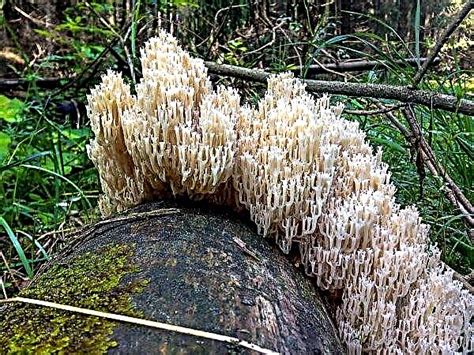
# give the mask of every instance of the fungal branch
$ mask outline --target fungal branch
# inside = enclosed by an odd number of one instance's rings
[[[189,56],[171,35],[162,32],[146,44],[141,54],[143,76],[136,86],[134,96],[119,74],[108,72],[88,97],[88,111],[95,137],[87,150],[98,170],[104,194],[99,205],[104,214],[122,210],[150,199],[176,196],[228,205],[238,210],[247,210],[262,236],[274,238],[284,254],[297,247],[306,273],[314,278],[319,288],[327,290],[340,290],[342,297],[336,313],[339,332],[350,353],[377,352],[439,353],[474,350],[473,327],[470,322],[474,312],[474,297],[456,281],[440,260],[437,249],[429,245],[427,226],[421,223],[417,210],[412,207],[402,208],[394,201],[395,189],[391,183],[388,166],[381,161],[381,150],[374,152],[356,123],[342,119],[342,106],[331,106],[327,96],[315,101],[306,90],[306,85],[289,74],[268,77],[268,90],[256,107],[243,106],[235,89],[220,87],[213,91],[204,61]]]

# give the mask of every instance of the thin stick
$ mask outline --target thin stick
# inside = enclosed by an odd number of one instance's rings
[[[468,0],[449,26],[442,34],[438,40],[433,50],[430,54],[427,59],[422,66],[414,76],[413,80],[412,89],[416,88],[419,83],[420,83],[422,78],[425,74],[427,72],[428,68],[437,56],[446,42],[449,38],[452,33],[454,32],[464,19],[474,7],[474,0]]]
[[[456,208],[463,214],[463,218],[470,227],[474,227],[474,218],[473,220],[474,210],[472,205],[470,202],[441,165],[437,161],[436,157],[431,147],[424,138],[422,133],[421,128],[416,119],[413,110],[409,107],[405,107],[403,111],[411,130],[411,135],[407,137],[408,141],[414,142],[418,142],[419,148],[425,157],[424,161],[426,165],[430,170],[434,176],[440,176],[444,181],[447,187],[446,194],[447,197]]]
[[[120,216],[104,220],[98,222],[91,226],[94,228],[94,229],[103,225],[125,221],[133,220],[138,219],[143,219],[151,217],[155,217],[164,216],[175,214],[180,212],[180,210],[176,208],[166,208],[162,209],[158,209],[150,211],[142,212],[135,212],[122,216]]]
[[[35,299],[20,297],[15,297],[4,300],[0,300],[0,303],[18,302],[30,304],[62,310],[77,313],[124,322],[141,325],[145,326],[199,337],[229,343],[247,348],[264,354],[279,354],[271,350],[270,350],[237,338],[209,332],[194,329],[165,323],[147,320],[123,315],[98,311],[50,302]]]
[[[446,172],[442,166],[437,163],[436,157],[433,151],[424,138],[421,131],[421,127],[416,120],[414,112],[409,108],[404,109],[405,116],[413,132],[420,141],[420,145],[428,159],[432,162],[437,172],[445,181],[456,196],[460,202],[471,215],[474,214],[474,210],[471,204],[454,182]]]
[[[472,216],[472,206],[460,189],[437,161],[433,151],[422,135],[421,129],[415,119],[412,112],[405,107],[404,114],[410,127],[410,130],[400,123],[393,113],[387,110],[384,113],[389,120],[400,132],[404,137],[413,147],[417,141],[420,149],[425,158],[423,162],[428,168],[434,176],[440,176],[444,181],[446,185],[444,191],[446,196],[450,203],[462,213],[464,221],[471,227],[474,226],[474,220]],[[388,108],[376,101],[375,104],[381,111]],[[472,233],[470,237],[472,241]]]
[[[62,80],[72,80],[76,77],[71,76],[69,77],[57,77],[39,78],[34,81],[37,86],[44,88],[54,88],[58,86]],[[0,78],[0,89],[8,89],[20,86],[24,86],[29,85],[32,81],[27,79],[21,78],[10,79],[8,78]]]
[[[14,6],[13,9],[15,10],[23,16],[31,21],[37,25],[42,26],[48,27],[52,27],[52,25],[50,23],[34,18],[28,14],[20,8],[16,6]]]

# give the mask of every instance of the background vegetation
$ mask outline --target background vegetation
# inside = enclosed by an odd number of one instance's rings
[[[96,201],[99,191],[98,177],[85,152],[90,133],[85,110],[86,94],[108,67],[122,72],[132,82],[139,69],[139,47],[161,27],[173,32],[191,53],[206,60],[275,72],[290,70],[300,77],[352,82],[412,85],[413,77],[442,30],[448,25],[462,5],[463,1],[397,1],[366,1],[324,0],[302,1],[188,0],[60,1],[0,1],[0,76],[0,292],[10,296],[32,277],[41,263],[51,257],[67,240],[66,233],[97,218]],[[470,202],[473,196],[473,117],[421,106],[407,106],[395,101],[333,96],[332,100],[346,103],[346,118],[358,121],[374,146],[381,146],[398,190],[397,198],[402,205],[416,204],[423,218],[432,227],[431,238],[441,247],[443,260],[462,274],[470,274],[474,265],[474,249],[471,226],[465,222],[462,215],[445,196],[445,183],[426,168],[416,142],[408,141],[393,124],[393,118],[408,129],[405,109],[411,110],[439,161]],[[472,12],[451,37],[418,87],[473,100],[474,79],[472,75],[472,33],[473,17]],[[247,101],[254,101],[262,92],[264,85],[213,76],[215,82],[228,82],[240,89]],[[375,65],[350,72],[343,68],[346,63],[375,61]]]

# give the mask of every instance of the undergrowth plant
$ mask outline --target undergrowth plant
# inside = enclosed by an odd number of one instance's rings
[[[54,111],[44,111],[30,102],[22,104],[16,99],[11,100],[0,95],[3,104],[0,108],[0,163],[0,223],[9,238],[0,238],[0,249],[4,259],[0,266],[1,273],[10,273],[17,259],[30,279],[39,262],[49,258],[58,239],[40,238],[47,232],[62,228],[74,217],[84,219],[91,211],[96,190],[96,178],[84,152],[89,133],[89,128],[70,128],[69,122],[57,123],[52,121]],[[9,280],[15,279],[10,275]]]

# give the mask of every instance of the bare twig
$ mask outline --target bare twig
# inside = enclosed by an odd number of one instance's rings
[[[9,298],[8,297],[7,293],[6,292],[5,286],[3,281],[3,277],[0,277],[0,284],[2,291],[3,294],[5,299]]]
[[[93,225],[94,229],[103,225],[125,221],[141,220],[152,217],[157,217],[170,215],[175,214],[180,212],[180,210],[176,208],[166,208],[164,209],[158,209],[150,211],[142,212],[134,212],[121,216],[99,221]]]
[[[442,94],[423,90],[414,90],[405,86],[395,86],[380,84],[370,84],[346,82],[334,81],[310,80],[302,80],[306,85],[307,91],[315,93],[325,93],[352,96],[391,99],[403,102],[420,104],[428,107],[442,109],[448,111],[462,113],[468,115],[474,115],[474,101],[465,99],[459,99],[455,96]],[[251,81],[265,83],[271,74],[264,71],[245,68],[231,65],[219,64],[212,62],[204,62],[210,73],[238,78]]]
[[[99,13],[86,1],[84,3],[90,10],[99,20],[105,26],[115,35],[115,37],[119,39],[124,50],[127,61],[127,65],[128,65],[133,85],[136,85],[135,68],[132,58],[129,52],[126,42],[131,32],[131,26],[129,26],[125,35],[123,36],[113,28],[107,20]]]
[[[52,27],[51,23],[46,22],[38,19],[34,18],[28,14],[20,8],[18,6],[14,6],[13,9],[26,18],[37,25],[42,26],[48,27]]]
[[[5,266],[7,271],[10,275],[12,279],[12,282],[17,286],[16,278],[15,277],[3,253],[0,250],[0,256]],[[6,292],[4,289],[5,298],[7,298],[6,296]],[[2,285],[3,287],[3,284]]]
[[[453,20],[453,21],[448,27],[442,34],[438,40],[433,50],[428,57],[428,58],[423,64],[414,77],[413,80],[412,88],[416,88],[421,81],[431,63],[433,62],[450,36],[474,7],[474,0],[468,0],[460,11]]]
[[[77,83],[77,86],[81,86],[85,84],[90,78],[92,78],[95,73],[98,69],[98,67],[102,60],[109,52],[118,41],[118,38],[116,38],[111,41],[107,47],[103,49],[101,53],[76,76],[72,77],[65,85],[60,87],[54,92],[49,96],[48,101],[54,97],[62,93],[73,86]],[[82,79],[89,70],[92,70],[91,75],[83,80]]]
[[[440,176],[444,181],[446,185],[445,194],[450,203],[462,213],[465,221],[470,227],[474,226],[472,206],[459,188],[438,162],[430,146],[423,137],[421,128],[416,120],[413,112],[404,105],[400,106],[404,109],[404,113],[411,130],[409,130],[401,123],[393,113],[392,108],[388,108],[379,102],[374,102],[379,109],[380,113],[384,113],[392,125],[397,128],[404,137],[406,141],[415,148],[419,149],[422,156],[422,163],[427,166],[434,176]]]
[[[268,42],[260,47],[254,50],[244,53],[243,57],[244,56],[246,56],[257,53],[270,46],[275,42],[276,38],[276,31],[284,25],[286,23],[283,21],[281,21],[278,25],[273,28],[272,29],[272,40]]]
[[[225,11],[227,11],[231,9],[245,7],[249,6],[246,4],[239,4],[237,5],[232,5],[219,9],[216,13],[214,17],[214,22],[216,23],[218,22],[218,18],[221,13]]]
[[[326,65],[321,63],[315,58],[311,59],[315,62],[322,71],[324,73],[331,73],[337,75],[342,76],[345,78],[346,78],[346,74],[342,73],[331,68],[330,64]],[[307,70],[306,73],[306,77],[307,77],[309,73]]]
[[[386,111],[384,114],[392,125],[397,128],[404,137],[407,142],[410,142],[412,138],[411,134],[407,129],[397,118],[391,111]],[[381,110],[382,110],[387,107],[385,107],[382,103],[376,102],[376,106]]]
[[[260,261],[260,260],[256,254],[247,247],[244,241],[237,237],[233,237],[233,241],[239,246],[244,253],[250,256],[255,259],[255,260]]]
[[[289,44],[291,44],[291,48],[295,51],[296,57],[298,58],[298,62],[301,69],[303,66],[303,62],[300,50],[296,44],[295,44],[291,38],[286,32],[284,28],[279,28],[280,32],[283,33]]]

